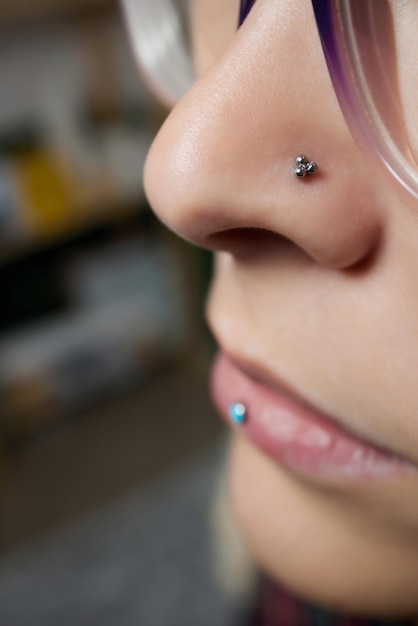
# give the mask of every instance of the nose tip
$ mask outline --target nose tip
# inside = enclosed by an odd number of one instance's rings
[[[194,86],[166,121],[150,152],[145,169],[145,184],[150,203],[163,222],[182,237],[202,247],[236,253],[266,245],[275,246],[285,237],[322,265],[338,269],[354,265],[376,248],[381,232],[380,201],[372,190],[367,169],[346,127],[334,95],[317,36],[313,18],[296,19],[292,29],[292,17],[286,16],[286,33],[279,33],[280,11],[276,8],[276,15],[266,23],[260,10],[251,23],[252,15],[229,50]],[[295,174],[295,158],[302,153],[317,166],[316,174],[298,178]],[[301,65],[301,49],[310,50]]]
[[[295,176],[295,156],[288,142],[279,141],[274,151],[269,140],[264,143],[257,132],[244,146],[244,134],[238,131],[246,123],[231,127],[219,122],[220,109],[217,105],[217,115],[211,115],[208,103],[205,115],[193,119],[187,105],[170,118],[152,148],[145,167],[146,190],[151,204],[161,220],[178,235],[196,245],[212,250],[241,255],[279,245],[285,239],[292,242],[318,263],[329,268],[341,269],[355,265],[377,248],[381,233],[380,201],[370,189],[367,172],[358,172],[357,149],[352,144],[328,134],[309,149],[309,158],[314,154],[317,165],[317,174],[300,179]]]

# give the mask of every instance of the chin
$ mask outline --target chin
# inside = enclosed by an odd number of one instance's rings
[[[367,617],[404,617],[418,614],[417,582],[418,578],[417,552],[411,556],[411,545],[408,551],[401,540],[398,545],[386,528],[380,528],[378,519],[368,518],[352,496],[348,497],[334,489],[321,488],[293,474],[270,459],[242,437],[235,435],[231,443],[228,472],[228,485],[230,505],[235,524],[251,555],[262,571],[300,598],[332,611]]]

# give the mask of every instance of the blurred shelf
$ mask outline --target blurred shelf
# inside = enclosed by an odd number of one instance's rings
[[[75,17],[116,8],[118,4],[115,0],[2,0],[0,4],[0,28],[4,28],[10,26],[35,20],[39,20],[60,17]]]
[[[177,467],[214,444],[225,434],[225,426],[215,413],[207,391],[207,367],[199,360],[200,365],[196,368],[196,362],[180,364],[163,372],[135,391],[103,406],[87,412],[77,420],[47,437],[40,438],[7,459],[0,496],[2,511],[0,522],[0,549],[35,537],[57,528],[93,510],[119,498],[131,489],[143,486]]]
[[[115,225],[132,216],[145,213],[148,209],[144,195],[139,193],[114,192],[116,193],[93,197],[89,201],[74,208],[74,219],[70,222],[56,227],[50,231],[26,240],[10,242],[0,240],[0,264],[13,262],[27,255],[32,254],[41,249],[58,244],[62,241],[76,237],[93,228],[104,226]]]

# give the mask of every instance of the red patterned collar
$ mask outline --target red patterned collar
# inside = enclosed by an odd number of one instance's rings
[[[277,584],[265,579],[261,581],[258,605],[251,626],[418,626],[418,618],[392,620],[362,618],[346,615],[336,614],[305,602],[290,594]]]

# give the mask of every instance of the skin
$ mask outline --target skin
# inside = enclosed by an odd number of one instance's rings
[[[336,418],[344,426],[363,437],[418,462],[418,207],[404,201],[358,151],[340,112],[325,65],[310,3],[281,0],[259,0],[241,30],[233,37],[217,36],[216,21],[233,15],[237,4],[231,0],[196,1],[194,17],[194,47],[200,78],[172,112],[151,149],[144,174],[149,200],[162,221],[188,241],[216,251],[216,269],[206,314],[217,341],[224,350],[263,367],[313,405]],[[230,499],[235,520],[252,554],[263,569],[299,594],[330,608],[372,615],[395,616],[418,614],[418,477],[414,475],[367,482],[305,480],[274,462],[239,435],[234,435],[229,464]],[[294,157],[302,151],[318,163],[320,170],[312,179],[300,181],[293,176]]]

